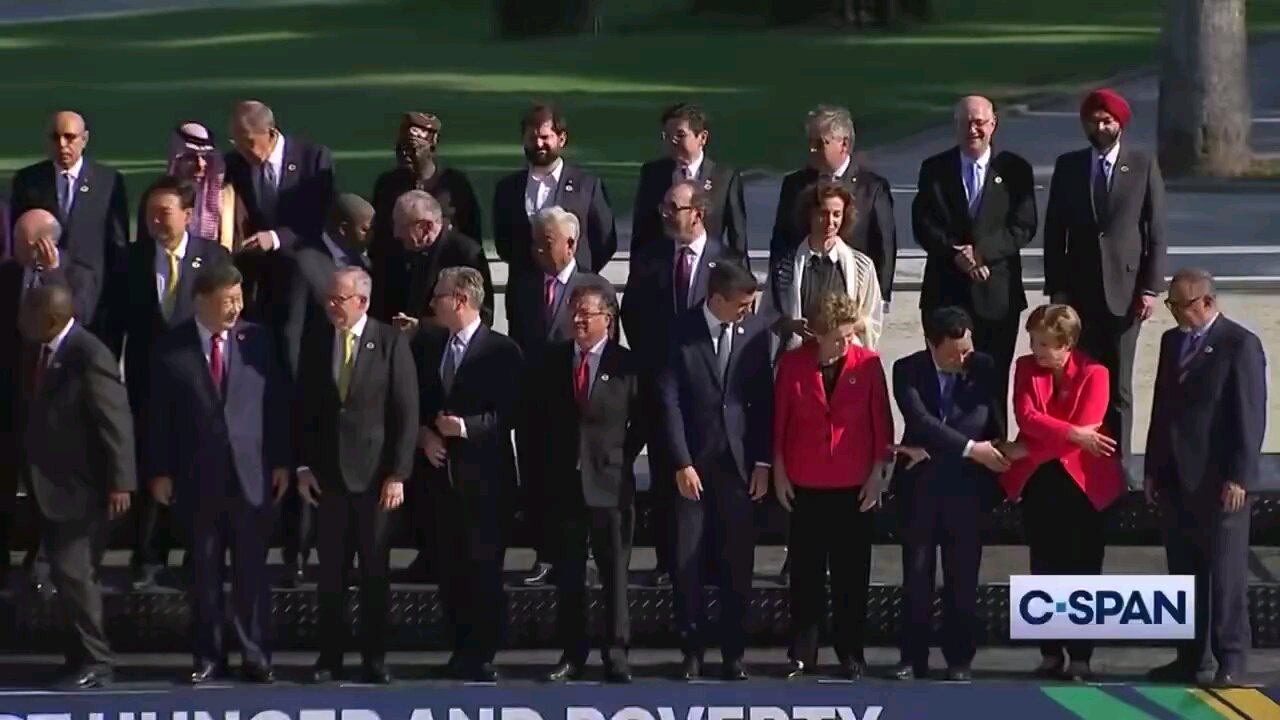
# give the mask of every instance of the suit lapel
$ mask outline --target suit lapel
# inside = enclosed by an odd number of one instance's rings
[[[694,320],[697,324],[699,341],[696,347],[696,352],[703,358],[713,382],[723,391],[723,384],[720,379],[715,345],[715,341],[711,334],[711,329],[707,326],[703,314],[699,311]],[[729,366],[732,367],[732,356]]]
[[[600,389],[616,375],[617,353],[612,342],[606,342],[602,350],[601,358],[590,386],[587,402],[588,409],[602,397]]]
[[[1112,175],[1108,197],[1108,206],[1107,219],[1115,215],[1114,209],[1122,206],[1134,189],[1134,183],[1131,178],[1134,174],[1131,167],[1132,157],[1128,143],[1121,141],[1115,164],[1112,170]]]
[[[692,290],[689,306],[691,307],[705,300],[707,296],[707,289],[711,270],[715,267],[721,255],[721,246],[719,242],[708,237],[703,251],[690,282]],[[674,277],[674,258],[672,264],[672,277]]]
[[[370,318],[366,323],[363,335],[355,340],[358,346],[346,397],[342,400],[344,405],[363,387],[366,375],[370,372],[374,360],[373,356],[384,339]],[[333,348],[332,342],[329,347]]]
[[[569,297],[579,282],[579,272],[576,267],[574,271],[570,276],[564,287],[556,298],[550,319],[545,329],[545,334],[548,339],[554,337],[558,329],[563,325],[568,307]]]
[[[195,275],[207,260],[201,253],[202,248],[195,243],[193,238],[188,239],[188,250],[182,261],[182,269],[179,275],[175,301],[169,320],[171,326],[174,318],[187,317],[193,293],[192,288]]]
[[[300,177],[299,168],[302,160],[301,149],[298,142],[281,134],[282,139],[285,143],[285,151],[283,155],[280,171],[280,176],[277,183],[277,202],[284,193],[298,184]]]
[[[81,204],[94,190],[94,181],[91,161],[86,157],[83,162],[80,175],[68,189],[71,205],[70,210],[65,220],[66,225],[70,225],[77,215]],[[55,198],[56,196],[56,184],[55,186]]]
[[[925,350],[919,369],[921,397],[927,408],[935,418],[940,415],[941,391],[939,385],[938,372],[930,354]]]
[[[42,373],[39,387],[37,391],[40,397],[46,397],[54,393],[64,380],[63,362],[69,347],[78,341],[77,335],[84,329],[77,324],[68,333],[56,351],[48,360],[48,364]],[[39,349],[35,349],[38,358]]]
[[[1093,153],[1091,148],[1086,148],[1080,152],[1076,166],[1082,175],[1079,181],[1083,188],[1096,225],[1100,227],[1105,223],[1105,215],[1099,211],[1094,201],[1092,184],[1093,180]]]
[[[709,193],[713,191],[714,175],[716,166],[713,160],[704,153],[703,160],[698,173],[694,179],[705,192]]]
[[[1219,334],[1219,330],[1226,318],[1220,315],[1206,333],[1201,345],[1194,356],[1190,359],[1185,367],[1178,371],[1179,380],[1184,381],[1200,370],[1214,355],[1215,351],[1213,344]],[[1175,349],[1174,359],[1175,367],[1181,352],[1181,342],[1186,342],[1187,338],[1182,338],[1179,347]]]
[[[458,388],[460,380],[469,360],[475,357],[480,353],[479,346],[486,341],[487,328],[481,323],[456,364],[453,381],[447,396],[451,396],[453,391]],[[448,340],[446,335],[445,352],[449,352]]]
[[[558,205],[567,210],[576,196],[580,182],[576,166],[571,165],[568,161],[564,161],[558,184],[555,191],[544,206]]]
[[[961,152],[957,148],[952,151],[952,157],[948,165],[949,171],[943,181],[944,194],[951,208],[953,217],[958,219],[966,225],[972,223],[968,208],[968,201],[965,190],[964,179],[964,165]]]
[[[244,356],[246,349],[246,334],[241,326],[236,325],[228,334],[226,346],[229,351],[225,353],[224,362],[226,376],[223,381],[227,390],[223,399],[235,397],[238,391],[239,385],[242,381],[243,370],[247,367]]]
[[[205,401],[211,407],[221,407],[223,403],[222,395],[219,389],[214,386],[209,365],[204,355],[208,348],[203,347],[196,321],[190,320],[181,331],[186,333],[187,362],[191,370],[199,379],[197,383],[205,395]],[[233,337],[233,333],[229,333],[229,338]]]

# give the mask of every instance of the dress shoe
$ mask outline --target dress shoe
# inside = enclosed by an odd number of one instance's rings
[[[293,589],[297,588],[302,579],[303,574],[300,566],[297,560],[290,560],[285,563],[281,574],[278,581],[277,586],[284,589]]]
[[[1241,674],[1223,670],[1220,668],[1214,675],[1212,681],[1213,685],[1219,687],[1235,687],[1241,684],[1239,680]]]
[[[270,666],[246,665],[241,668],[240,674],[243,681],[255,684],[273,684],[275,681],[274,672]]]
[[[538,587],[546,585],[550,581],[550,577],[552,570],[552,565],[549,563],[540,562],[535,564],[530,575],[523,579],[522,584],[528,587]]]
[[[393,677],[383,661],[369,662],[362,665],[360,677],[362,683],[374,685],[390,685],[393,681]]]
[[[627,662],[607,664],[604,669],[605,682],[611,684],[630,684],[633,679],[631,671]]]
[[[159,576],[164,567],[156,565],[145,565],[135,569],[131,582],[131,589],[136,592],[143,592],[156,589],[159,585]]]
[[[1069,664],[1066,670],[1066,676],[1076,682],[1089,682],[1092,678],[1092,671],[1089,661],[1082,661],[1072,660]]]
[[[1146,673],[1146,679],[1152,682],[1176,684],[1193,684],[1196,680],[1196,673],[1193,668],[1180,661],[1176,660],[1172,662],[1152,669]]]
[[[549,682],[563,682],[579,680],[583,674],[583,665],[580,663],[576,663],[568,661],[562,661],[547,675],[546,680]]]
[[[468,682],[485,683],[496,683],[500,676],[493,664],[489,663],[482,663],[474,666],[460,668],[460,679]]]
[[[788,668],[787,679],[797,679],[805,676],[811,673],[813,666],[801,661],[792,659],[789,663]]]
[[[911,664],[906,662],[897,664],[890,673],[890,678],[901,681],[909,681],[923,677],[923,674],[917,672],[917,668]]]
[[[343,673],[342,668],[328,665],[317,664],[312,670],[310,677],[310,681],[315,684],[327,684],[342,679]]]
[[[845,679],[852,681],[858,681],[862,680],[866,672],[866,665],[864,661],[858,660],[847,660],[841,662],[841,676]]]
[[[1042,660],[1033,673],[1036,678],[1047,679],[1061,679],[1065,666],[1065,662],[1062,657],[1042,656]]]
[[[741,659],[734,659],[723,663],[721,676],[723,680],[733,682],[745,681],[749,679],[749,675],[746,670]]]
[[[703,663],[700,657],[693,655],[686,655],[683,659],[681,667],[681,676],[684,680],[689,681],[698,679],[702,676],[703,670]]]
[[[213,662],[205,661],[201,661],[194,668],[190,676],[190,683],[193,685],[199,685],[217,681],[225,675],[225,667]]]
[[[657,587],[670,587],[672,584],[672,579],[670,573],[662,571],[655,571],[650,579],[650,585]]]
[[[83,668],[77,671],[72,672],[62,677],[57,683],[58,687],[71,690],[84,690],[101,688],[111,683],[114,675],[110,669],[103,669]]]
[[[946,679],[952,682],[968,682],[972,681],[972,672],[968,666],[953,666],[947,668]]]

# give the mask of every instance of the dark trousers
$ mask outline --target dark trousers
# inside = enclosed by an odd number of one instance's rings
[[[505,549],[503,527],[509,507],[502,495],[506,489],[478,477],[462,479],[456,488],[443,476],[436,474],[430,478],[428,516],[418,520],[435,529],[439,580],[446,623],[453,631],[454,663],[466,669],[492,662],[504,635],[507,623],[507,604],[502,574]]]
[[[51,578],[66,616],[68,629],[65,653],[68,664],[73,667],[105,670],[112,665],[113,657],[104,631],[102,597],[96,574],[98,550],[102,543],[99,536],[107,530],[106,516],[98,515],[69,522],[43,522],[42,548],[49,562]]]
[[[1003,427],[1008,427],[1009,391],[1009,383],[1016,345],[1021,328],[1019,311],[1012,311],[1004,318],[993,320],[974,316],[973,343],[976,350],[992,357],[995,364],[997,398],[995,408]]]
[[[171,548],[171,531],[176,530],[169,521],[172,516],[172,511],[155,500],[149,492],[140,492],[135,494],[134,508],[135,532],[135,545],[131,563],[135,567],[166,566]]]
[[[1136,346],[1141,326],[1134,316],[1116,317],[1105,311],[1088,313],[1077,308],[1081,313],[1082,329],[1078,345],[1083,351],[1108,369],[1110,380],[1110,403],[1105,420],[1106,429],[1119,441],[1121,458],[1130,458],[1133,412],[1132,378]]]
[[[841,662],[865,662],[864,641],[873,525],[872,512],[859,512],[859,488],[815,489],[796,486],[792,513],[789,556],[791,561],[790,610],[793,639],[789,656],[811,668],[816,665],[821,628],[827,613],[827,570],[830,569],[832,634],[835,651]]]
[[[605,614],[600,658],[606,666],[616,666],[625,662],[630,640],[630,625],[627,592],[631,545],[632,507],[586,507],[580,496],[575,498],[556,498],[559,509],[556,518],[560,535],[556,582],[557,596],[556,628],[563,652],[563,661],[584,665],[588,657],[586,570],[588,546],[594,554],[602,582]],[[574,480],[581,482],[576,472]]]
[[[677,515],[676,504],[680,497],[675,484],[673,464],[665,447],[666,443],[662,438],[663,427],[661,423],[652,423],[647,441],[647,456],[649,476],[650,521],[655,550],[657,571],[674,575],[676,564]],[[651,379],[645,382],[645,392],[651,403],[647,411],[652,419],[663,417],[660,396],[655,382]]]
[[[1195,640],[1178,643],[1178,660],[1186,666],[1198,670],[1210,670],[1210,658],[1216,659],[1220,672],[1239,674],[1245,672],[1247,655],[1252,643],[1248,604],[1248,563],[1251,502],[1232,514],[1222,511],[1220,489],[1190,494],[1174,483],[1166,483],[1161,494],[1162,514],[1165,520],[1165,539],[1168,567],[1170,574],[1194,575],[1196,597]]]
[[[539,462],[538,443],[543,442],[546,429],[526,426],[518,429],[515,435],[519,478],[519,497],[526,528],[530,537],[530,546],[536,553],[535,563],[553,562],[561,556],[556,549],[556,529],[547,525],[547,519],[555,514],[549,498],[544,471]]]
[[[941,548],[943,580],[942,598],[943,614],[941,649],[948,667],[968,667],[975,654],[977,588],[982,549],[979,528],[981,500],[977,487],[970,493],[957,492],[953,487],[967,481],[958,471],[938,476],[939,484],[950,482],[954,485],[946,490],[931,487],[927,479],[900,483],[898,492],[903,545],[904,588],[906,596],[905,612],[902,620],[901,661],[919,669],[927,669],[930,649],[938,548]]]
[[[747,601],[751,588],[754,557],[754,507],[749,495],[747,479],[742,476],[732,458],[727,453],[719,461],[696,467],[704,490],[697,501],[678,496],[675,502],[677,533],[674,585],[676,626],[682,640],[682,649],[685,654],[701,657],[706,646],[706,620],[703,577],[705,550],[708,543],[717,548],[718,569],[719,641],[722,657],[727,661],[741,659],[745,649],[745,622]]]
[[[1105,513],[1095,509],[1084,493],[1057,460],[1043,463],[1029,479],[1022,500],[1023,522],[1030,553],[1030,572],[1034,575],[1101,575],[1105,551]],[[1047,641],[1040,644],[1041,654],[1046,657],[1060,657],[1065,649],[1072,661],[1088,662],[1092,655],[1094,641],[1080,640],[1076,641]]]
[[[301,497],[297,489],[297,484],[293,483],[291,488],[285,497],[282,506],[284,538],[282,551],[286,562],[297,562],[300,566],[304,566],[312,549],[317,547],[316,528],[316,510]]]
[[[225,663],[227,653],[224,640],[226,563],[225,553],[231,551],[232,625],[245,665],[263,667],[270,666],[269,636],[271,620],[270,588],[266,571],[266,555],[275,512],[270,502],[256,508],[237,493],[221,496],[212,494],[190,499],[196,507],[179,508],[191,529],[191,546],[194,586],[189,594],[192,605],[194,655],[197,662]]]
[[[385,655],[387,621],[390,610],[390,588],[388,575],[391,514],[379,507],[380,485],[364,493],[350,494],[330,489],[321,495],[317,512],[319,535],[318,551],[320,563],[318,585],[320,630],[322,647],[319,665],[329,668],[341,667],[350,624],[346,616],[346,577],[353,555],[358,556],[360,572],[359,599],[359,647],[365,665],[381,663]]]
[[[430,483],[426,480],[428,463],[420,453],[415,452],[414,480],[405,484],[405,510],[408,517],[413,519],[409,524],[410,543],[418,552],[410,567],[410,571],[415,575],[414,580],[435,579],[436,565],[438,553],[435,547],[436,539],[434,497],[430,490]]]
[[[17,527],[16,519],[17,495],[20,475],[14,449],[8,448],[3,457],[4,467],[0,467],[0,573],[7,573],[10,568],[11,560],[10,554],[14,546],[13,537]]]

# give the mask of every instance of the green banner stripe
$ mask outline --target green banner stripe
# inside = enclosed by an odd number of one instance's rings
[[[1150,714],[1128,704],[1096,687],[1055,686],[1041,688],[1042,692],[1063,707],[1079,717],[1088,720],[1102,719],[1109,720],[1159,720]],[[1222,720],[1216,717],[1212,720]]]
[[[1174,713],[1183,720],[1223,720],[1223,715],[1203,702],[1196,694],[1185,688],[1171,687],[1140,687],[1134,689],[1140,694],[1153,702]]]

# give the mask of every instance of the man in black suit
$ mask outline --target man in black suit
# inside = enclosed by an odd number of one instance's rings
[[[1162,336],[1150,427],[1146,446],[1144,487],[1149,502],[1158,499],[1165,521],[1169,573],[1195,576],[1195,639],[1178,644],[1177,660],[1150,672],[1150,679],[1191,684],[1217,660],[1215,683],[1226,686],[1241,683],[1251,642],[1248,595],[1250,515],[1253,497],[1261,487],[1260,459],[1267,418],[1267,380],[1265,351],[1259,337],[1219,312],[1212,275],[1202,270],[1184,268],[1173,276],[1166,303],[1179,325]]]
[[[173,329],[190,321],[194,312],[194,278],[201,268],[209,264],[229,261],[229,254],[215,241],[190,235],[187,230],[195,202],[195,188],[189,181],[166,175],[156,180],[147,191],[144,216],[147,227],[147,239],[132,243],[128,248],[127,271],[129,276],[127,313],[116,325],[124,330],[124,362],[126,387],[135,426],[147,429],[152,353],[161,337]],[[138,591],[151,588],[166,565],[170,548],[164,537],[162,508],[143,492],[135,511],[136,535],[131,565],[134,573],[133,588]],[[146,456],[144,431],[137,434],[139,458]],[[169,533],[178,534],[179,526],[169,522]]]
[[[194,280],[195,309],[193,319],[170,332],[159,343],[153,356],[146,466],[150,492],[160,504],[177,503],[176,512],[189,530],[194,586],[189,594],[194,638],[192,684],[205,684],[226,674],[224,559],[229,548],[232,556],[233,627],[242,656],[241,676],[252,683],[274,682],[268,643],[271,609],[266,559],[275,506],[288,488],[292,459],[289,387],[272,332],[267,327],[240,321],[243,299],[240,273],[231,263],[222,262],[202,266]]]
[[[617,237],[615,220],[603,181],[579,166],[562,159],[561,154],[568,141],[566,120],[553,106],[538,104],[526,111],[521,122],[524,151],[529,166],[500,179],[495,187],[493,207],[494,242],[499,257],[510,265],[509,277],[514,278],[526,272],[538,273],[533,258],[532,215],[546,207],[557,205],[577,216],[582,230],[577,249],[577,264],[586,271],[600,273],[617,250]]]
[[[650,417],[659,418],[663,411],[657,388],[657,377],[667,360],[672,336],[679,317],[706,300],[710,274],[725,256],[733,262],[747,262],[745,254],[733,253],[706,232],[705,218],[709,208],[709,195],[693,181],[678,181],[668,190],[662,209],[666,230],[664,236],[634,257],[622,301],[621,318],[629,345],[643,371]],[[648,458],[657,562],[654,584],[669,585],[675,562],[675,500],[677,496],[672,464],[661,423],[649,423]]]
[[[444,207],[446,220],[463,234],[478,241],[482,240],[482,221],[479,203],[471,182],[465,173],[440,162],[436,153],[442,129],[442,122],[435,114],[420,112],[405,112],[402,116],[395,149],[397,167],[380,174],[375,183],[372,195],[376,221],[370,251],[373,256],[399,254],[403,249],[395,233],[392,219],[394,206],[399,197],[410,190],[421,190],[430,194]]]
[[[453,653],[443,673],[450,678],[488,682],[498,678],[493,662],[506,625],[506,603],[502,574],[505,545],[505,516],[516,474],[510,435],[519,401],[521,354],[515,342],[483,325],[479,316],[485,293],[482,274],[468,266],[443,269],[431,300],[437,324],[423,326],[412,340],[420,394],[419,446],[426,459],[419,481],[426,484],[430,502],[417,505],[415,524],[435,529],[441,590],[447,624],[453,631]]]
[[[627,659],[630,629],[627,592],[633,522],[634,476],[629,469],[643,442],[644,421],[639,368],[630,352],[611,337],[619,309],[611,288],[582,284],[568,298],[574,323],[574,340],[554,343],[540,357],[527,403],[540,419],[546,437],[540,461],[545,467],[548,517],[558,529],[556,627],[563,654],[548,680],[557,682],[581,678],[588,654],[585,566],[589,546],[596,560],[604,586],[605,619],[601,655],[607,681],[620,684],[632,681]]]
[[[418,386],[408,336],[366,315],[373,281],[359,266],[335,270],[326,293],[330,332],[311,334],[301,355],[297,389],[297,445],[302,466],[297,472],[299,492],[305,502],[318,507],[320,567],[319,596],[322,649],[312,677],[317,682],[327,682],[342,675],[343,653],[347,633],[345,577],[351,555],[358,555],[361,578],[359,592],[362,681],[381,685],[392,681],[384,661],[390,590],[388,576],[391,512],[404,502],[404,485],[412,470],[418,423]]]
[[[1151,317],[1162,285],[1166,254],[1164,185],[1156,158],[1120,138],[1132,115],[1127,102],[1113,91],[1105,89],[1089,94],[1081,107],[1081,121],[1091,146],[1059,156],[1055,164],[1046,212],[1044,236],[1045,293],[1056,303],[1070,304],[1082,318],[1080,348],[1107,367],[1112,385],[1106,427],[1119,442],[1122,458],[1130,455],[1132,419],[1132,369],[1140,325]]]
[[[896,260],[897,242],[892,198],[888,180],[853,161],[854,129],[850,113],[844,108],[821,105],[808,114],[807,129],[811,165],[786,175],[782,183],[770,247],[770,268],[775,267],[784,257],[789,259],[808,234],[810,219],[805,215],[801,195],[805,189],[820,180],[833,179],[844,183],[855,199],[856,219],[846,243],[873,259],[884,303],[890,302]]]
[[[972,320],[962,308],[943,306],[929,311],[924,321],[927,348],[894,362],[893,387],[896,403],[905,420],[902,443],[912,455],[900,464],[894,480],[902,531],[904,578],[907,599],[902,620],[901,660],[893,675],[902,680],[927,677],[938,547],[942,548],[944,584],[942,650],[948,666],[947,680],[971,680],[970,665],[975,653],[978,573],[981,559],[980,516],[987,502],[996,497],[995,474],[1008,468],[1008,461],[998,447],[1005,439],[1003,415],[997,411],[997,391],[1005,382],[993,358],[975,349]]]
[[[680,495],[676,502],[677,552],[675,587],[675,621],[682,640],[683,677],[689,681],[701,676],[706,627],[702,575],[705,543],[714,543],[718,556],[720,639],[723,679],[734,681],[748,678],[742,660],[745,648],[745,617],[754,561],[754,503],[768,492],[771,448],[772,370],[768,324],[763,317],[749,314],[759,293],[755,276],[739,262],[725,260],[710,271],[706,301],[682,314],[676,321],[667,362],[658,381],[664,413],[661,417]]]
[[[746,214],[742,180],[738,171],[731,166],[717,164],[704,153],[709,136],[709,119],[700,106],[681,103],[668,108],[662,115],[663,138],[669,157],[647,162],[642,166],[633,211],[633,223],[630,247],[633,265],[639,251],[661,239],[665,231],[661,207],[672,184],[680,180],[692,180],[708,195],[708,206],[704,220],[708,236],[740,252],[748,251]]]
[[[392,324],[404,330],[412,330],[423,320],[431,320],[433,316],[432,296],[442,270],[451,267],[471,267],[480,273],[484,281],[485,294],[482,318],[486,325],[491,325],[493,317],[493,289],[487,259],[479,240],[469,237],[450,226],[438,201],[428,193],[418,190],[410,190],[399,197],[393,211],[393,227],[406,252],[396,255],[382,255],[376,258],[373,269],[375,292],[370,314],[383,322]]]
[[[526,273],[512,279],[505,297],[509,336],[520,346],[528,371],[536,370],[542,350],[549,344],[572,337],[574,332],[573,308],[569,300],[576,287],[587,285],[598,286],[617,301],[613,286],[599,276],[580,269],[576,261],[576,248],[581,229],[577,217],[557,206],[550,206],[539,211],[532,219],[535,261],[542,273]],[[543,529],[551,508],[542,502],[544,468],[536,448],[548,431],[539,409],[533,416],[523,417],[517,425],[516,435],[519,475],[528,526],[535,537],[533,544],[537,554],[532,572],[523,582],[530,586],[538,586],[548,581],[552,567],[549,539]]]
[[[57,284],[31,289],[23,302],[19,324],[28,343],[29,377],[23,402],[23,471],[43,519],[42,546],[71,626],[66,654],[67,684],[76,689],[96,688],[111,681],[112,656],[103,627],[101,592],[96,577],[97,556],[108,521],[128,511],[131,492],[136,488],[133,429],[115,355],[99,340],[73,320],[70,289]]]
[[[286,136],[278,129],[272,109],[259,101],[247,100],[236,104],[231,121],[231,134],[236,149],[226,155],[226,176],[246,206],[245,239],[241,247],[235,249],[237,264],[245,278],[246,316],[256,321],[278,326],[284,305],[284,287],[288,268],[284,255],[302,242],[318,240],[335,190],[334,168],[329,148],[292,136]]]
[[[60,111],[53,116],[49,129],[49,160],[23,168],[13,176],[10,198],[10,217],[16,224],[28,210],[40,209],[54,215],[62,229],[56,246],[63,265],[67,266],[72,289],[77,297],[77,319],[106,342],[111,350],[119,355],[118,333],[105,322],[111,306],[122,301],[125,255],[128,238],[128,204],[123,177],[119,172],[83,155],[90,136],[84,118],[74,111]]]
[[[921,165],[917,192],[911,208],[915,241],[928,253],[920,301],[922,317],[943,306],[961,307],[974,319],[972,340],[975,351],[988,355],[995,363],[998,386],[995,392],[997,412],[1007,418],[1008,380],[1020,327],[1020,312],[1027,307],[1023,283],[1020,250],[1030,243],[1038,226],[1031,164],[1011,151],[994,151],[990,145],[998,123],[991,101],[979,95],[961,98],[954,111],[957,146],[927,159]]]

